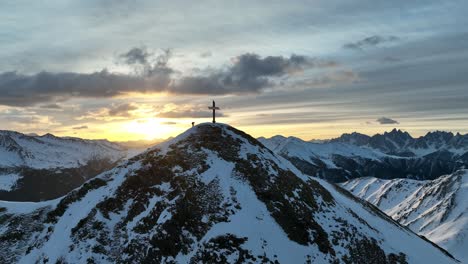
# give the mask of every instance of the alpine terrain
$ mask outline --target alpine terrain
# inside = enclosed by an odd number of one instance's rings
[[[388,179],[403,178],[422,180],[430,180],[435,179],[443,175],[450,174],[460,169],[468,167],[468,135],[455,134],[448,132],[432,132],[420,138],[413,138],[406,132],[394,129],[390,132],[369,136],[357,133],[345,134],[338,138],[322,143],[309,142],[293,137],[276,136],[268,139],[264,138],[258,138],[262,143],[276,153],[287,159],[305,174],[322,178],[335,182],[342,182],[355,178],[372,176],[378,178]]]
[[[448,253],[390,218],[371,204],[356,198],[340,187],[317,178],[310,177],[300,172],[289,162],[267,148],[254,138],[232,127],[221,124],[200,124],[173,139],[149,150],[88,181],[62,198],[51,201],[36,203],[0,202],[0,263],[232,263],[450,263],[458,263]]]
[[[468,170],[461,170],[449,175],[443,176],[434,180],[420,181],[405,179],[384,180],[370,177],[351,180],[341,184],[355,195],[368,201],[377,206],[383,211],[397,221],[431,240],[455,255],[460,260],[468,264]]]
[[[42,136],[28,135],[11,131],[0,131],[0,200],[21,201],[37,201],[57,198],[64,195],[98,174],[115,166],[116,162],[127,156],[127,150],[120,145],[104,140],[88,140],[67,137],[63,138],[48,134]]]

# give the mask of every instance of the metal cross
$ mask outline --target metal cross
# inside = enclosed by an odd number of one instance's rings
[[[216,107],[215,102],[213,99],[212,107],[209,107],[207,108],[213,111],[213,121],[211,122],[216,123],[215,118],[215,112],[216,110],[220,110],[220,108],[218,107]]]

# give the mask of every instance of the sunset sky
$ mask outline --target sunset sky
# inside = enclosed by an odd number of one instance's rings
[[[244,130],[254,136],[269,136],[280,134],[308,139],[332,138],[351,131],[372,134],[399,128],[417,137],[435,129],[468,134],[468,1],[385,1],[367,0],[345,1],[171,1],[164,2],[128,0],[59,1],[6,1],[0,2],[0,129],[40,134],[49,133],[87,138],[105,138],[118,141],[172,137],[190,127],[192,122],[209,122],[211,114],[207,108],[214,98],[222,110],[218,120]]]

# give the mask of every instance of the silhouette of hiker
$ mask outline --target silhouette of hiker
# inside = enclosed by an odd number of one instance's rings
[[[195,122],[192,122],[192,127],[194,127]]]

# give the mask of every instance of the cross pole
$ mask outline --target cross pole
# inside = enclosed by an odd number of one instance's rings
[[[220,108],[218,107],[216,107],[215,102],[213,99],[212,106],[213,107],[209,107],[207,108],[213,111],[213,121],[211,122],[216,123],[215,116],[215,112],[216,110],[220,110]]]

